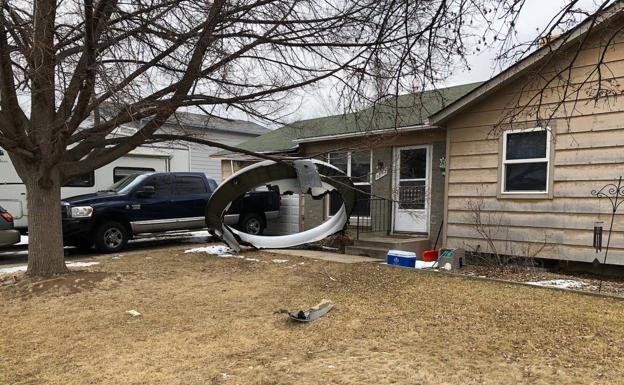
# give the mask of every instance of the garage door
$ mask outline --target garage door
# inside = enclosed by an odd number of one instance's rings
[[[293,194],[291,195],[282,195],[281,200],[280,214],[278,218],[271,220],[267,224],[267,228],[265,231],[266,235],[286,235],[299,232],[299,194]]]

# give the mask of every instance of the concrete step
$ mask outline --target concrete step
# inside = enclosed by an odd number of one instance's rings
[[[405,238],[382,236],[378,236],[376,237],[362,237],[359,239],[354,241],[354,245],[360,247],[371,247],[412,251],[419,253],[429,248],[429,239],[425,237],[413,237]]]
[[[385,260],[387,255],[388,249],[381,247],[373,247],[367,246],[363,247],[357,246],[347,246],[345,249],[345,253],[350,255],[363,256]]]

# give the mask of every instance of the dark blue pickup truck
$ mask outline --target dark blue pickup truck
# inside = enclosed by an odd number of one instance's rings
[[[205,228],[205,209],[210,196],[217,186],[216,181],[201,173],[179,172],[181,173],[150,173],[130,175],[114,184],[107,190],[96,193],[66,198],[61,202],[63,217],[63,233],[66,244],[85,249],[95,246],[100,252],[115,252],[123,249],[134,235],[145,233],[156,233],[179,230],[189,230]],[[233,202],[225,217],[226,223],[246,232],[254,234],[261,234],[266,226],[267,220],[279,215],[280,196],[278,191],[260,191],[247,193]]]

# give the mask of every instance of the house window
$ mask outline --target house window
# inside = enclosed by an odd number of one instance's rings
[[[537,129],[508,131],[504,133],[503,140],[502,183],[502,193],[548,193],[550,150],[550,130],[538,128]]]
[[[366,217],[370,217],[371,171],[371,151],[355,151],[353,152],[337,152],[329,154],[329,163],[342,170],[345,174],[351,178],[356,188],[356,203],[352,215],[358,215]],[[329,215],[335,215],[343,203],[338,193],[335,192],[330,194],[329,205]]]

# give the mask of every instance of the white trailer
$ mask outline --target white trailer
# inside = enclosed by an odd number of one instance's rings
[[[181,172],[190,171],[190,151],[188,146],[179,145],[175,146],[157,146],[141,146],[124,156],[88,174],[75,178],[66,184],[61,190],[62,198],[91,193],[106,189],[118,180],[128,175],[139,172],[161,171],[166,172]],[[28,209],[26,201],[26,191],[25,186],[17,174],[6,152],[0,148],[0,205],[12,214],[15,219],[15,228],[25,230],[28,226]]]

